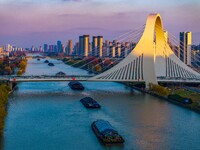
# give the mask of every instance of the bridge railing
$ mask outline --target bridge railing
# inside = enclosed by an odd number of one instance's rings
[[[4,76],[0,76],[0,79],[15,79],[13,78],[18,79],[45,79],[49,78],[47,79],[52,78],[52,79],[59,78],[89,78],[95,76],[93,75],[28,75],[20,76],[12,75],[8,76],[10,75],[6,75]]]
[[[191,78],[177,77],[167,77],[161,76],[156,78],[159,80],[189,80],[189,81],[193,80],[200,81],[200,79],[198,78]]]

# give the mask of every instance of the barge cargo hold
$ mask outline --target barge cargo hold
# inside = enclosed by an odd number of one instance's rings
[[[99,139],[103,144],[111,144],[124,143],[124,140],[121,135],[119,135],[117,131],[113,128],[109,122],[104,120],[96,120],[98,121],[94,121],[91,125],[92,128],[94,132]]]
[[[80,100],[80,102],[87,108],[100,108],[101,107],[93,98],[89,97],[86,97]]]
[[[71,89],[76,90],[84,90],[85,88],[84,87],[80,82],[76,81],[70,81],[72,82],[68,82],[70,83],[68,84]]]

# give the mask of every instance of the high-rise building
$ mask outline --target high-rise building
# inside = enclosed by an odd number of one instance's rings
[[[132,51],[131,46],[132,45],[128,42],[125,42],[125,43],[124,47],[125,45],[124,51],[124,57],[128,56],[128,54]]]
[[[81,56],[82,56],[84,51],[83,48],[83,36],[79,36],[79,48],[78,55]]]
[[[98,42],[98,37],[97,36],[93,36],[92,47],[92,56],[97,56],[97,52]]]
[[[35,50],[34,46],[31,47],[31,52],[34,52]],[[17,51],[17,50],[16,49],[16,51]]]
[[[0,53],[3,53],[4,51],[4,47],[0,47]]]
[[[66,45],[62,44],[62,51],[60,52],[65,53],[65,46]]]
[[[57,52],[60,53],[62,52],[62,45],[61,41],[57,41]]]
[[[103,55],[103,36],[98,36],[98,42],[97,55],[98,57],[102,57]]]
[[[73,55],[74,55],[78,56],[79,52],[79,42],[77,42],[74,47]]]
[[[49,45],[49,49],[48,52],[51,52],[49,53],[54,52],[54,45]]]
[[[115,46],[112,46],[111,44],[110,49],[109,57],[112,58],[116,57],[115,52],[116,54]]]
[[[118,41],[117,40],[113,40],[113,46],[117,46]]]
[[[92,56],[92,43],[89,43],[89,56]]]
[[[118,41],[116,49],[116,55],[118,58],[122,57],[121,52],[121,45]]]
[[[66,54],[70,56],[72,55],[73,49],[73,45],[72,40],[68,40],[66,50]]]
[[[56,45],[54,45],[53,52],[58,52],[58,46]]]
[[[12,46],[10,44],[6,44],[5,49],[6,52],[11,52],[12,50]]]
[[[43,49],[41,45],[39,48],[39,52],[43,52]]]
[[[46,44],[44,44],[44,52],[48,52],[48,45]]]
[[[83,54],[85,55],[82,55],[87,57],[89,54],[89,35],[83,35]]]
[[[103,57],[109,57],[110,49],[110,41],[108,40],[106,40],[103,47]]]
[[[191,65],[191,55],[192,39],[192,32],[180,32],[180,56],[181,62],[182,60],[185,64],[190,65]]]
[[[86,58],[89,54],[89,50],[90,48],[89,43],[90,45],[89,40],[89,35],[82,35],[84,36],[79,36],[79,56],[86,56]]]

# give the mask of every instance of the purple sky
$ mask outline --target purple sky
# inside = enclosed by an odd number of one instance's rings
[[[165,29],[176,35],[181,31],[193,31],[193,43],[197,44],[200,43],[200,0],[164,0],[145,0],[17,0],[0,0],[0,46],[9,43],[18,46],[27,47],[43,45],[44,43],[53,44],[58,40],[60,40],[64,43],[69,39],[78,40],[78,36],[82,34],[99,35],[103,35],[104,39],[108,39],[110,40],[128,30],[136,28],[145,24],[148,13],[156,12],[160,13],[163,19]]]

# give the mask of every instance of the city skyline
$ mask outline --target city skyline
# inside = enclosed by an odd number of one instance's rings
[[[200,3],[198,0],[175,2],[174,0],[170,0],[166,2],[162,2],[155,0],[153,3],[146,0],[137,1],[131,0],[90,0],[45,0],[41,2],[38,1],[28,0],[15,1],[11,0],[0,0],[0,17],[1,21],[0,36],[0,45],[10,43],[17,46],[26,47],[33,45],[38,47],[39,46],[46,42],[52,43],[58,39],[64,41],[71,39],[74,41],[78,41],[78,36],[86,34],[95,35],[103,35],[105,39],[112,40],[116,36],[121,34],[129,30],[142,26],[145,21],[146,16],[151,12],[160,12],[162,15],[165,23],[164,26],[168,31],[175,34],[178,38],[179,32],[189,31],[193,32],[193,44],[199,44],[200,40],[200,30],[198,26],[200,20],[198,15]]]

